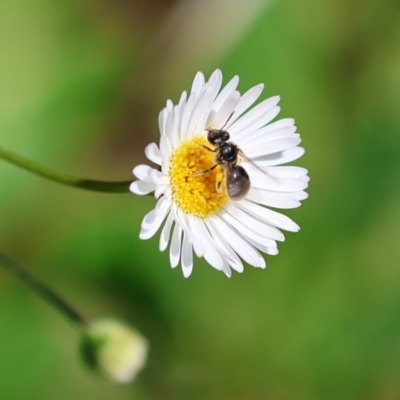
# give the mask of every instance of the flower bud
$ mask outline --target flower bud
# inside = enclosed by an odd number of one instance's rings
[[[109,318],[102,318],[91,321],[83,331],[81,339],[81,344],[80,348],[83,359],[88,367],[110,382],[117,384],[124,384],[132,382],[145,363],[148,347],[147,341],[132,327],[120,321]]]

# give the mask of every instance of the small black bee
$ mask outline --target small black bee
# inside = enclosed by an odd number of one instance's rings
[[[250,190],[250,179],[248,174],[245,169],[237,164],[238,156],[241,152],[238,146],[231,142],[229,142],[230,134],[224,130],[213,129],[208,131],[207,139],[211,145],[215,146],[215,148],[211,149],[205,146],[206,149],[217,153],[215,159],[216,164],[212,167],[204,171],[201,171],[201,175],[211,171],[219,164],[224,169],[228,196],[231,200],[238,201],[244,198]],[[219,182],[217,188],[219,189],[222,182]]]
[[[217,153],[215,159],[216,164],[210,168],[205,170],[196,172],[195,175],[202,175],[211,171],[219,165],[224,169],[226,182],[227,192],[230,199],[234,201],[238,201],[244,198],[250,190],[251,182],[248,174],[244,168],[237,164],[238,156],[244,158],[265,174],[267,173],[262,170],[248,158],[238,146],[230,141],[230,133],[223,128],[226,126],[233,114],[233,112],[221,129],[208,129],[207,140],[214,148],[212,149],[201,144],[201,146],[212,152]],[[219,189],[222,182],[217,183],[217,189]]]

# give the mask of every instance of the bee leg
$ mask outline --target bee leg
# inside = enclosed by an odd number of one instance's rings
[[[212,149],[200,143],[197,143],[198,145],[202,147],[211,152],[216,152],[219,150],[215,149]]]
[[[192,175],[196,176],[203,175],[211,171],[216,168],[218,164],[215,164],[214,166],[205,170],[198,171],[193,173]]]
[[[216,185],[215,183],[216,190],[220,195],[222,192],[222,185],[224,178],[224,174],[220,172],[221,173],[217,173],[216,180]]]

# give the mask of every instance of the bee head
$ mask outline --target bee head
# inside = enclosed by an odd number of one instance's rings
[[[230,135],[227,131],[223,130],[215,129],[210,129],[212,130],[208,130],[207,139],[212,145],[216,145],[217,146],[222,144],[226,142],[230,139]]]

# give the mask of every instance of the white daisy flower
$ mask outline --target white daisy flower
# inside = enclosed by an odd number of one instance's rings
[[[136,166],[132,172],[138,179],[131,184],[130,189],[134,194],[145,195],[153,192],[158,204],[143,219],[139,237],[144,240],[151,239],[164,222],[159,243],[160,252],[166,250],[169,244],[170,265],[175,268],[180,262],[184,277],[189,277],[193,268],[193,252],[199,257],[203,257],[213,267],[230,277],[232,268],[238,272],[243,272],[243,261],[255,267],[265,268],[266,264],[261,252],[275,256],[278,252],[276,242],[285,240],[281,230],[296,232],[300,227],[286,216],[270,209],[269,207],[286,209],[298,207],[308,195],[303,190],[307,188],[309,179],[306,169],[293,166],[280,166],[304,155],[304,149],[298,146],[301,140],[293,120],[289,118],[271,122],[279,113],[279,96],[269,98],[247,111],[257,100],[263,89],[263,84],[255,86],[242,95],[236,90],[239,80],[236,75],[221,91],[222,73],[217,69],[206,83],[201,71],[196,75],[189,95],[184,91],[177,106],[169,100],[159,116],[160,144],[150,143],[145,150],[146,157],[160,167],[155,169],[145,165]],[[221,130],[229,133],[217,147]],[[246,187],[249,178],[250,186]]]

